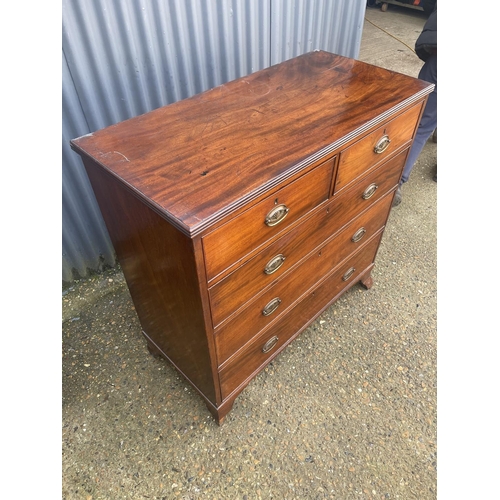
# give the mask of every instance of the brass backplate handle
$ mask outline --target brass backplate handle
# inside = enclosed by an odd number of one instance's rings
[[[366,229],[363,227],[359,228],[354,234],[351,239],[351,241],[355,243],[359,241],[363,238],[366,233]]]
[[[362,198],[366,200],[373,196],[373,195],[378,188],[378,185],[374,183],[372,183],[366,188],[362,195]]]
[[[273,299],[263,308],[262,313],[264,316],[268,316],[272,314],[278,308],[282,301],[279,297],[277,297]]]
[[[377,154],[380,154],[384,152],[389,146],[391,141],[390,140],[388,135],[384,135],[376,144],[374,148],[374,152]]]
[[[273,208],[267,215],[265,219],[265,224],[271,227],[276,225],[283,221],[288,213],[290,209],[284,204],[280,204]]]
[[[354,273],[356,269],[353,267],[351,267],[344,275],[342,279],[344,280],[342,281],[346,281],[350,279]]]
[[[262,352],[265,353],[269,352],[270,351],[275,347],[278,342],[278,336],[274,336],[266,342],[262,348]]]
[[[285,260],[285,256],[283,254],[279,254],[269,260],[264,269],[264,273],[268,275],[272,274],[278,270],[283,264]]]

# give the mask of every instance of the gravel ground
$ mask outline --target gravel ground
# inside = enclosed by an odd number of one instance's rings
[[[436,456],[436,362],[437,332],[436,205],[437,185],[432,179],[436,163],[437,144],[429,141],[403,190],[403,202],[391,213],[372,276],[375,284],[369,292],[357,284],[328,309],[256,378],[236,400],[222,427],[217,426],[200,397],[167,363],[151,356],[141,335],[139,323],[121,271],[116,269],[89,279],[76,281],[62,295],[62,498],[67,499],[166,499],[379,499],[424,500],[436,498],[437,471]],[[421,63],[405,46],[366,22],[360,59],[416,76]],[[390,8],[386,13],[367,8],[366,17],[414,43],[426,19],[416,11]],[[373,40],[388,47],[383,65]]]

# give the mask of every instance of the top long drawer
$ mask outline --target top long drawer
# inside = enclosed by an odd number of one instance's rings
[[[206,263],[207,277],[209,281],[235,262],[242,259],[249,253],[280,233],[286,228],[317,206],[328,199],[329,195],[334,164],[334,157],[301,177],[295,181],[283,187],[230,221],[203,237],[203,249]]]

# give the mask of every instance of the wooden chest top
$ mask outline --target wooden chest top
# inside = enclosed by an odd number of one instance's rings
[[[186,99],[127,120],[71,141],[74,150],[93,159],[110,173],[120,178],[133,192],[185,234],[193,237],[232,212],[295,174],[311,163],[429,93],[433,87],[429,83],[358,61],[322,51],[315,51],[284,62]]]

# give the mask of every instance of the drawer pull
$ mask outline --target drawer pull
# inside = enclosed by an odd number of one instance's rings
[[[362,198],[366,200],[373,196],[373,195],[378,188],[378,185],[374,183],[372,183],[366,188],[362,195]]]
[[[265,353],[266,353],[272,350],[277,344],[279,339],[278,340],[278,336],[274,336],[266,342],[262,348],[262,352]]]
[[[290,209],[284,204],[280,204],[271,210],[267,215],[265,219],[265,224],[271,227],[276,225],[283,221]]]
[[[264,273],[268,275],[272,274],[278,270],[283,264],[285,260],[285,256],[282,254],[278,254],[270,260],[269,261],[266,265],[264,269]]]
[[[351,267],[344,275],[342,279],[344,280],[342,281],[346,281],[350,279],[354,273],[356,269],[353,267]]]
[[[356,231],[350,240],[354,243],[358,242],[363,238],[366,233],[366,229],[363,227],[362,227]]]
[[[264,316],[268,316],[272,314],[278,308],[282,301],[279,297],[277,297],[273,299],[263,308],[262,313]]]
[[[380,154],[384,152],[389,146],[391,141],[390,140],[388,135],[384,135],[377,143],[374,148],[374,152],[377,154]]]

